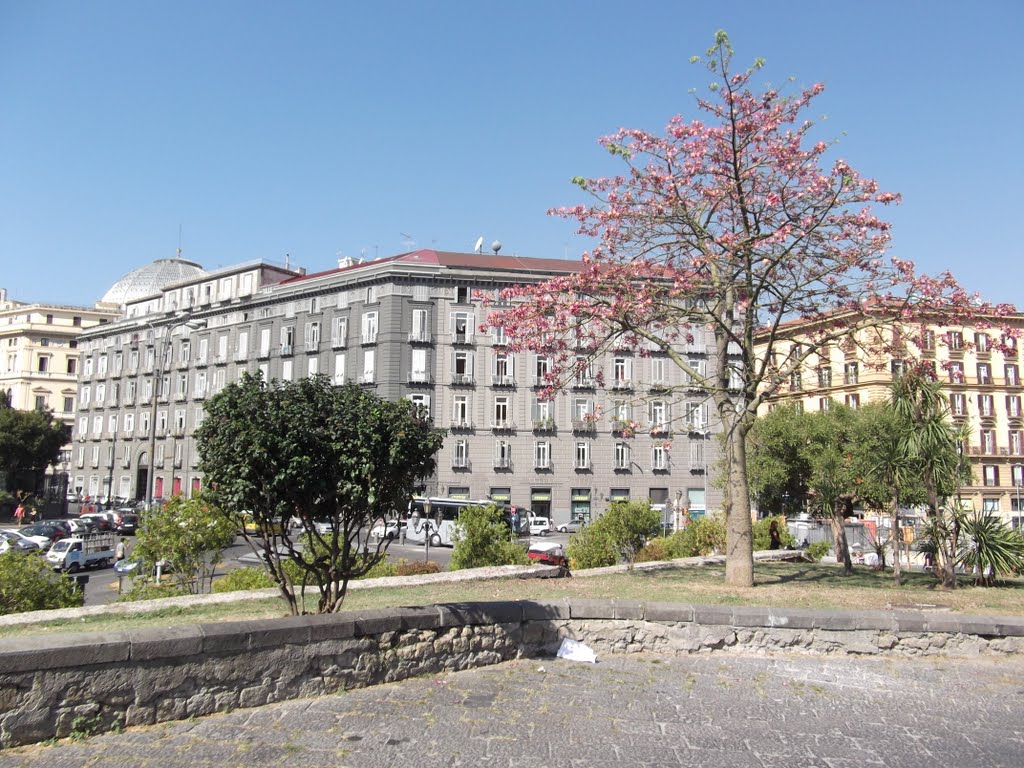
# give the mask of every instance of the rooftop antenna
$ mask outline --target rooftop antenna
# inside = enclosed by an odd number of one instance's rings
[[[402,241],[402,244],[411,250],[413,248],[416,246],[416,243],[410,235],[402,232],[399,234],[406,239]]]
[[[498,240],[494,240],[491,245],[492,250],[496,256],[500,250],[503,244]]]
[[[290,254],[286,253],[285,258],[285,269],[289,269],[290,267]]]
[[[182,225],[183,224],[179,223],[179,230],[178,245],[176,254],[176,258],[181,259],[182,257]]]
[[[474,246],[473,253],[481,253],[484,240],[484,236],[480,236],[476,241]]]

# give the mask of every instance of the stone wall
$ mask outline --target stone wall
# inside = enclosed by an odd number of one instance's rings
[[[184,718],[405,679],[414,676],[466,669],[514,659],[554,654],[565,636],[580,640],[601,654],[648,652],[660,654],[781,651],[826,654],[970,655],[1024,653],[1024,619],[973,617],[910,611],[847,612],[659,604],[607,600],[569,600],[549,602],[462,603],[241,622],[226,622],[117,633],[21,637],[0,640],[0,747],[66,736],[86,725],[94,731]]]

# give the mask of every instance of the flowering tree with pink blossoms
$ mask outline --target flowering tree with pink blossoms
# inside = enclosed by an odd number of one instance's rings
[[[727,531],[726,582],[740,586],[753,584],[752,525],[746,466],[746,439],[760,405],[825,345],[850,338],[851,327],[919,322],[922,311],[946,324],[967,323],[980,312],[997,313],[966,293],[948,273],[935,278],[917,276],[911,262],[885,257],[891,229],[872,209],[900,201],[840,159],[825,163],[831,144],[809,140],[812,123],[801,117],[824,88],[819,83],[789,95],[772,88],[758,94],[750,83],[763,61],[742,72],[732,71],[732,50],[723,31],[702,61],[714,77],[707,94],[695,100],[701,119],[672,118],[663,135],[624,129],[600,142],[625,164],[625,172],[614,177],[572,180],[593,199],[590,204],[558,209],[551,213],[579,221],[579,232],[597,241],[576,273],[504,291],[511,308],[492,311],[487,324],[504,328],[513,350],[531,350],[547,357],[546,394],[549,398],[613,349],[631,349],[640,355],[663,355],[686,374],[689,390],[698,387],[712,407],[723,437],[723,484]],[[713,340],[713,364],[704,370],[692,365],[685,350],[698,331]],[[781,344],[788,320],[808,319],[813,332],[798,346]]]

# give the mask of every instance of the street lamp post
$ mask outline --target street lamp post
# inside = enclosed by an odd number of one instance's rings
[[[1021,485],[1024,480],[1024,465],[1018,464],[1013,467],[1015,477],[1013,477],[1016,494],[1017,528],[1020,532],[1022,525],[1021,490]]]
[[[424,514],[422,518],[418,510],[414,510],[409,522],[413,527],[413,531],[418,534],[422,530],[424,533],[425,557],[425,562],[429,560],[429,552],[431,533],[431,517],[432,505],[429,497],[424,500]]]
[[[156,426],[159,392],[164,372],[164,363],[172,335],[177,328],[184,327],[194,331],[206,326],[206,320],[200,319],[193,319],[190,313],[186,312],[176,316],[175,321],[167,325],[154,361],[154,377],[151,398],[149,443],[148,452],[149,470],[147,474],[146,508],[152,507],[156,464],[155,459],[156,437]],[[147,326],[156,335],[156,324],[141,319],[138,324]],[[154,348],[156,348],[154,337]]]

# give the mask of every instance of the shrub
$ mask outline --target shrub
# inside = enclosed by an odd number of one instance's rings
[[[24,553],[9,551],[0,556],[0,615],[30,611],[83,606],[84,598],[82,593],[66,575],[56,573],[38,552]]]
[[[659,532],[661,521],[660,514],[646,501],[618,501],[610,504],[608,511],[593,524],[605,531],[615,551],[631,568],[635,560],[638,552],[646,545],[647,541]]]
[[[1019,532],[1012,529],[1002,519],[991,513],[977,511],[964,518],[961,524],[962,528],[961,550],[958,556],[958,564],[974,572],[976,585],[992,587],[998,574],[1007,574],[1024,570],[1024,539]]]
[[[449,566],[450,570],[502,565],[523,565],[529,563],[526,553],[518,543],[510,541],[508,531],[501,519],[501,512],[494,504],[483,506],[470,506],[461,511],[455,527],[454,538],[455,544]]]
[[[263,568],[251,567],[235,569],[214,583],[212,591],[216,593],[223,593],[235,591],[245,591],[270,588],[275,586],[272,580]]]
[[[440,566],[437,562],[429,561],[409,561],[402,558],[396,566],[396,576],[403,576],[418,575],[438,573],[442,570]]]
[[[831,549],[831,544],[826,541],[820,541],[809,545],[805,550],[808,557],[815,562],[819,562]]]
[[[393,563],[382,560],[371,567],[367,573],[359,578],[366,579],[392,577],[397,575],[397,566]]]
[[[670,538],[670,558],[676,558],[706,556],[718,551],[724,550],[726,541],[726,532],[724,524],[714,516],[702,516],[690,520],[684,528],[673,534]]]
[[[795,546],[796,542],[795,538],[789,531],[786,518],[784,515],[762,518],[753,524],[753,550],[770,550],[770,528],[772,520],[776,521],[780,541],[780,547],[784,549]]]
[[[600,519],[584,527],[570,538],[566,549],[572,570],[578,570],[615,565],[617,561],[616,551],[606,531],[598,523]]]
[[[637,562],[645,562],[660,561],[672,559],[671,550],[671,539],[667,537],[659,537],[649,541],[637,554],[635,560]]]

